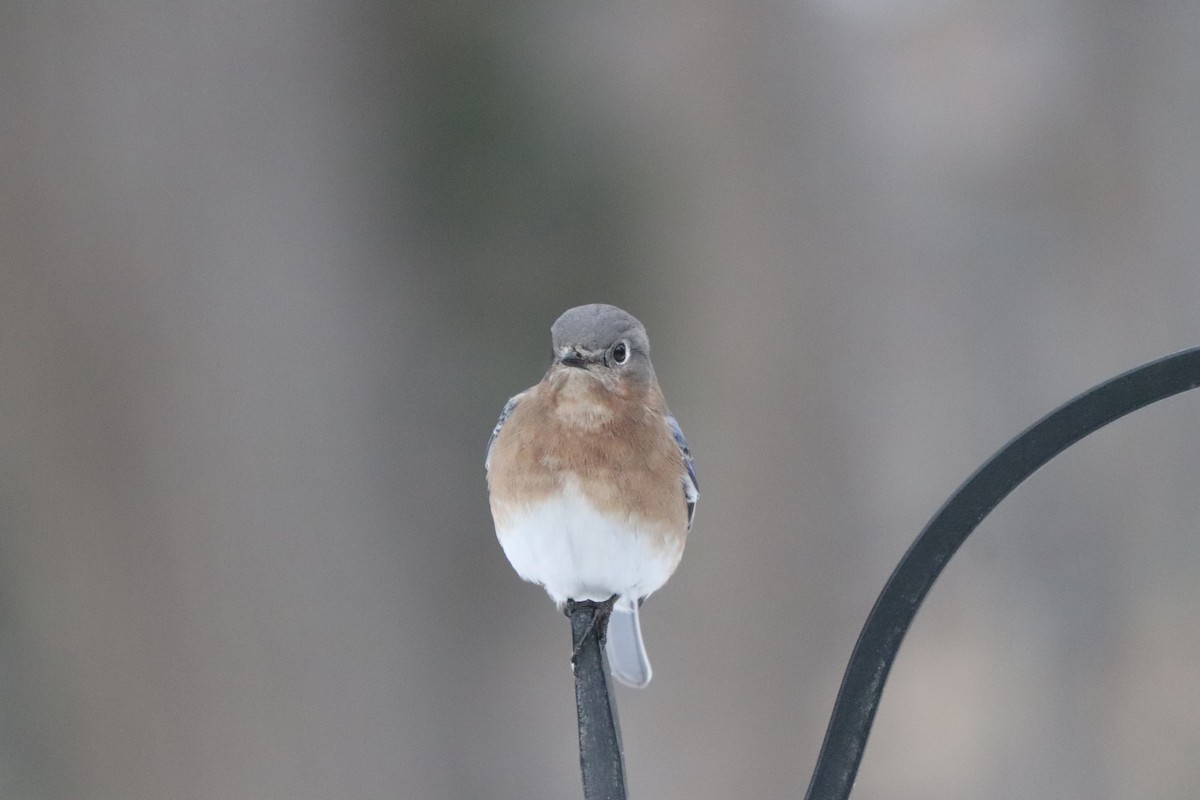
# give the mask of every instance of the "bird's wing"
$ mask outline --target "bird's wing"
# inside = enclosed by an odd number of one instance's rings
[[[492,432],[488,442],[485,458],[485,470],[490,469],[490,459],[493,447],[498,436],[507,419],[513,411],[524,393],[522,393],[509,399],[503,408],[499,418]]]
[[[682,486],[688,510],[688,526],[690,530],[694,516],[699,493],[694,464],[688,445],[680,427],[673,415],[668,414],[664,417],[678,447],[687,473],[682,477]]]

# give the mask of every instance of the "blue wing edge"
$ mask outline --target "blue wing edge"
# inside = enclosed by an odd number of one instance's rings
[[[688,526],[690,530],[694,516],[699,493],[693,458],[685,438],[677,421],[672,414],[667,414],[665,418],[669,428],[680,451],[686,471],[682,484],[688,510]]]
[[[490,469],[490,458],[495,441],[505,422],[516,406],[521,396],[517,395],[509,399],[504,406],[488,441],[485,457],[485,470]]]

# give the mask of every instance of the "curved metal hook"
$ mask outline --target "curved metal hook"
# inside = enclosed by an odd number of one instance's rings
[[[924,598],[953,554],[993,508],[1030,475],[1071,445],[1113,421],[1151,403],[1200,386],[1200,346],[1146,364],[1090,389],[1040,420],[1003,447],[951,496],[913,543],[889,579],[867,619],[848,664],[805,800],[844,800],[849,796],[886,679],[904,636]]]

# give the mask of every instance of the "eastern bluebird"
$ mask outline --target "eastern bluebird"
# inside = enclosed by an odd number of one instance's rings
[[[524,580],[541,584],[559,607],[569,600],[603,601],[618,596],[609,624],[606,649],[612,675],[629,686],[644,687],[652,673],[642,641],[638,614],[641,601],[664,584],[679,564],[699,494],[692,459],[679,425],[668,410],[649,357],[649,340],[641,322],[613,305],[593,304],[569,309],[552,326],[553,362],[541,382],[508,401],[492,434],[486,456],[491,509],[499,541],[513,567]]]

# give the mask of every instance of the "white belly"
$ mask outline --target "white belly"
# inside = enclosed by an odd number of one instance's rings
[[[524,580],[543,585],[550,596],[560,606],[567,600],[604,600],[615,594],[635,599],[647,596],[665,583],[679,563],[682,549],[663,545],[660,532],[636,519],[619,519],[601,515],[575,487],[568,484],[560,494],[520,512],[504,514],[505,522],[497,531],[499,540],[512,566]]]

